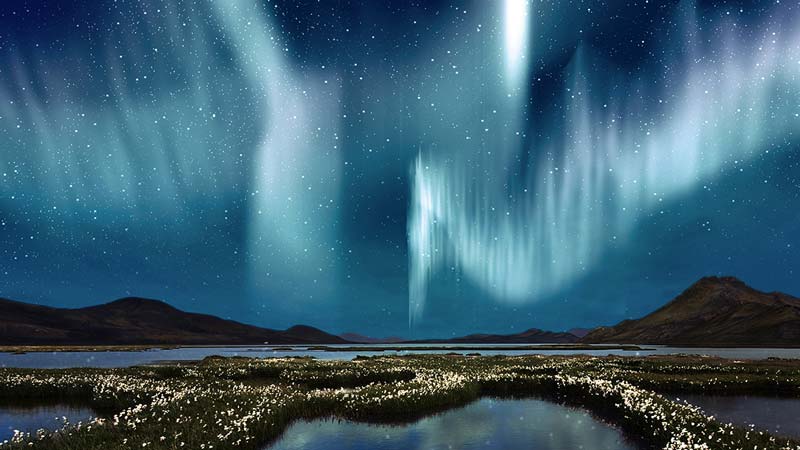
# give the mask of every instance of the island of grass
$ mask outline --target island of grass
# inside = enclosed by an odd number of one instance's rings
[[[348,361],[321,361],[310,358],[257,359],[209,357],[201,362],[121,369],[60,369],[56,370],[0,369],[0,401],[10,404],[41,401],[81,402],[101,411],[103,417],[50,432],[17,435],[2,448],[79,449],[234,449],[258,449],[277,437],[293,420],[332,416],[358,421],[377,422],[411,421],[431,413],[466,404],[482,396],[513,397],[537,397],[585,408],[655,448],[671,449],[800,449],[800,443],[761,432],[718,422],[692,406],[671,401],[660,393],[690,393],[765,394],[797,397],[800,393],[800,362],[791,360],[737,361],[696,357],[666,357],[508,356],[474,357],[439,355],[418,355],[365,358]]]

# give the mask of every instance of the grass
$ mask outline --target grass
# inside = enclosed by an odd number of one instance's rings
[[[800,361],[739,362],[697,357],[604,357],[568,356],[474,357],[439,355],[419,355],[364,358],[348,361],[322,361],[309,358],[254,359],[209,357],[199,363],[117,369],[78,369],[50,370],[0,369],[0,403],[43,401],[81,402],[104,412],[104,417],[88,423],[68,425],[57,431],[19,436],[1,448],[33,448],[67,450],[155,448],[160,449],[257,449],[278,436],[294,419],[332,416],[370,422],[412,421],[428,414],[466,404],[482,396],[515,397],[538,397],[585,408],[657,449],[800,449],[799,443],[719,422],[690,406],[673,402],[658,392],[717,392],[800,396]]]

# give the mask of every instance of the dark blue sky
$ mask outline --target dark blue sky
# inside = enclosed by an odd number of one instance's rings
[[[0,5],[0,296],[57,306],[84,306],[130,295],[160,298],[176,306],[274,328],[305,322],[335,332],[352,331],[374,335],[428,336],[597,326],[648,313],[703,275],[730,273],[761,289],[800,294],[797,270],[800,236],[800,9],[792,2],[548,2],[517,0],[450,2],[124,0],[88,2],[13,0]]]

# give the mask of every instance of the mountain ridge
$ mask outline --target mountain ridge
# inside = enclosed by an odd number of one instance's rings
[[[163,301],[137,297],[126,297],[102,304],[78,308],[61,308],[27,303],[0,297],[0,345],[248,345],[275,344],[279,345],[377,343],[456,344],[460,343],[513,344],[553,343],[620,344],[642,344],[699,347],[800,347],[800,299],[784,293],[757,291],[736,277],[702,277],[671,300],[654,311],[638,319],[626,319],[613,326],[599,327],[592,330],[574,329],[575,333],[546,331],[536,328],[508,335],[484,333],[476,333],[452,338],[407,340],[400,338],[377,339],[353,333],[337,336],[307,325],[297,325],[281,330],[258,327],[206,314],[183,311]]]
[[[780,292],[764,292],[756,290],[737,278],[729,276],[711,276],[701,278],[673,299],[651,313],[641,318],[624,320],[613,326],[596,328],[580,340],[584,343],[629,343],[680,346],[757,347],[777,346],[775,347],[800,346],[800,299]]]
[[[409,343],[485,343],[500,344],[505,343],[512,344],[555,343],[573,343],[578,342],[579,338],[571,333],[565,332],[558,332],[548,331],[536,328],[531,328],[522,332],[505,335],[497,334],[477,333],[453,338],[443,339],[427,339],[407,341]]]
[[[282,331],[259,327],[217,317],[212,315],[183,311],[163,301],[136,297],[125,297],[107,303],[78,308],[60,308],[26,303],[0,297],[0,345],[137,345],[142,344],[193,345],[302,344],[325,344],[348,343],[348,341],[310,326],[298,325]]]
[[[410,340],[394,337],[381,339],[350,333],[337,336],[311,326],[299,324],[280,330],[259,327],[207,314],[183,311],[161,300],[137,297],[124,297],[106,303],[76,308],[61,308],[22,302],[0,297],[0,345],[248,345],[273,344],[282,345],[327,344],[434,343],[572,343],[578,340],[576,336],[563,332],[553,332],[532,328],[523,332],[508,335],[480,333],[446,339],[432,339]]]

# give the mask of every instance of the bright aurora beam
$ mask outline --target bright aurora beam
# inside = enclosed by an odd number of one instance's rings
[[[265,287],[294,297],[313,300],[332,293],[337,268],[329,242],[334,241],[339,187],[339,169],[342,164],[337,142],[339,131],[338,90],[335,76],[316,76],[307,72],[302,76],[292,70],[283,53],[285,47],[275,36],[277,30],[258,2],[231,1],[214,2],[216,10],[234,44],[238,61],[246,70],[248,77],[266,96],[262,113],[263,132],[256,156],[251,205],[251,217],[248,232],[248,251],[251,255],[250,284],[257,292]],[[304,304],[292,302],[301,311]],[[308,283],[309,268],[314,275]]]
[[[504,32],[505,68],[508,85],[511,89],[516,89],[523,83],[527,71],[526,56],[528,51],[530,2],[526,0],[505,0],[504,7]]]
[[[689,24],[681,51],[673,58],[688,67],[653,114],[632,101],[613,104],[608,93],[599,94],[591,88],[595,80],[588,71],[580,49],[570,63],[571,81],[565,100],[566,116],[559,146],[529,149],[520,144],[511,152],[533,154],[521,191],[510,196],[505,180],[509,172],[501,165],[469,163],[486,157],[485,149],[464,147],[460,153],[422,152],[412,167],[412,197],[408,223],[409,263],[409,320],[412,324],[423,316],[429,281],[444,267],[455,268],[497,300],[512,304],[534,301],[576,279],[599,262],[609,241],[621,242],[640,217],[658,210],[660,204],[714,178],[723,166],[749,160],[792,137],[800,128],[800,46],[800,27],[765,30],[757,40],[733,33],[723,42],[700,41],[692,7],[688,13],[682,20]],[[518,31],[519,14],[508,14],[517,2],[507,2],[506,27]],[[507,53],[517,51],[515,42],[505,41]],[[721,20],[714,25],[733,30],[731,23]],[[639,87],[629,80],[628,90]],[[652,96],[664,95],[654,88]]]
[[[200,239],[230,248],[230,253],[245,255],[247,273],[243,278],[254,299],[264,298],[264,290],[302,309],[301,299],[318,299],[331,292],[337,270],[330,243],[335,241],[340,160],[338,142],[340,85],[336,73],[294,70],[269,9],[259,2],[219,1],[189,5],[181,0],[152,5],[147,2],[128,2],[121,6],[142,20],[100,34],[92,44],[99,60],[96,65],[80,65],[71,72],[32,52],[0,54],[0,117],[7,133],[0,135],[0,206],[15,217],[25,217],[33,205],[63,225],[66,242],[91,248],[93,234],[123,240],[127,230],[173,236],[160,244],[182,254],[185,248]],[[214,230],[226,229],[238,204],[247,216],[242,246]],[[198,224],[204,228],[201,239],[192,227]],[[146,14],[157,8],[162,14]],[[77,48],[64,54],[79,54]]]
[[[238,163],[217,150],[230,142],[230,130],[236,117],[245,114],[246,106],[238,96],[223,94],[237,77],[231,71],[220,67],[212,76],[207,69],[214,66],[215,49],[203,28],[195,25],[183,27],[175,15],[168,20],[150,16],[129,26],[115,28],[94,43],[98,64],[66,68],[32,52],[13,53],[0,64],[0,116],[10,131],[1,142],[0,171],[11,175],[0,180],[0,192],[17,192],[16,198],[3,197],[1,205],[11,211],[24,210],[27,203],[38,202],[60,213],[62,220],[71,225],[95,226],[106,218],[164,216],[163,211],[169,211],[167,222],[184,220],[191,214],[190,205],[211,197],[224,198],[236,191],[236,184],[219,182],[236,178]],[[201,11],[181,8],[174,3],[163,8],[180,12],[183,21],[201,25]],[[162,71],[136,71],[136,66],[145,56]],[[177,45],[153,49],[147,44],[161,38]],[[141,14],[147,5],[131,5],[131,14]],[[158,229],[162,227],[163,221],[153,220],[142,224]],[[69,47],[71,56],[79,51]]]

